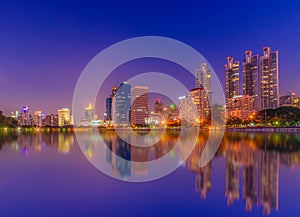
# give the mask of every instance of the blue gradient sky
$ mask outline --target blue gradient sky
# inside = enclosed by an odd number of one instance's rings
[[[279,50],[280,60],[280,75],[281,83],[280,92],[284,94],[289,91],[300,93],[299,81],[300,77],[300,64],[298,51],[300,47],[300,1],[245,1],[228,1],[102,1],[0,1],[0,109],[7,114],[11,111],[18,110],[24,104],[30,106],[33,110],[40,109],[46,112],[56,112],[57,108],[64,107],[71,107],[73,92],[78,78],[85,65],[98,53],[105,48],[119,41],[133,37],[148,35],[155,35],[169,37],[179,40],[197,49],[210,63],[223,82],[224,80],[224,66],[227,56],[231,55],[242,62],[244,55],[244,50],[251,49],[256,53],[261,53],[262,46],[270,46],[274,50]],[[137,64],[137,68],[145,69],[143,64]],[[106,91],[103,95],[109,94],[110,90]],[[169,73],[176,73],[176,70]],[[116,83],[120,80],[119,76]]]

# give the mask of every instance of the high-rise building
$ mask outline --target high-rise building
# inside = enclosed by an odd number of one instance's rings
[[[85,113],[84,117],[85,121],[89,122],[89,123],[93,122],[91,121],[94,120],[94,114],[95,116],[94,109],[94,108],[92,104],[90,102],[89,104],[85,109]]]
[[[144,125],[145,123],[145,119],[149,117],[149,105],[148,94],[149,90],[147,86],[136,86],[131,89],[131,99],[130,118],[130,124],[133,125]]]
[[[191,90],[190,91],[189,96],[193,104],[196,105],[198,112],[198,114],[196,114],[196,118],[201,120],[201,121],[205,120],[206,122],[210,117],[210,109],[208,97],[203,87],[199,87],[201,88],[195,88]]]
[[[108,97],[107,99],[106,97],[106,112],[105,121],[111,121],[112,119],[112,97]]]
[[[238,95],[240,94],[240,65],[239,61],[234,61],[233,57],[228,57],[227,60],[228,61],[226,65],[225,63],[226,85],[225,89],[226,105],[228,104],[228,99]]]
[[[18,121],[21,126],[29,126],[33,125],[33,119],[30,113],[29,108],[28,106],[23,106],[21,110],[21,112],[18,118]]]
[[[226,89],[225,93],[226,97],[226,104],[228,100],[228,99],[238,95],[240,94],[240,62],[238,61],[234,61],[233,57],[227,57],[227,64],[225,65],[226,83]]]
[[[252,96],[254,97],[254,109],[257,111],[261,110],[260,109],[260,103],[259,82],[259,78],[258,55],[254,55],[253,56],[252,51],[249,50],[245,51],[246,57],[242,65],[242,81],[243,95]]]
[[[211,102],[211,92],[212,94],[211,87],[211,69],[208,68],[206,63],[204,62],[205,63],[201,63],[201,67],[195,71],[196,83],[196,88],[198,88],[203,87],[208,97],[210,104]]]
[[[67,108],[61,108],[63,109],[59,109],[58,112],[58,125],[59,127],[69,125],[71,125],[71,121],[72,123],[71,119],[70,110]]]
[[[183,96],[179,97],[179,106],[178,106],[180,114],[179,117],[184,124],[186,122],[187,124],[192,123],[197,119],[197,114],[194,114],[192,111],[192,105],[193,103],[191,99],[190,95],[186,96]]]
[[[113,102],[113,98],[115,98],[118,88],[117,86],[114,86],[112,90],[112,91],[111,95],[107,98],[106,99],[106,112],[105,121],[112,121],[112,112]],[[115,110],[115,106],[114,104],[114,108]]]
[[[117,121],[116,119],[117,117],[116,112],[117,114],[116,109],[116,96],[113,96],[112,99],[111,114],[112,125],[116,125]]]
[[[121,83],[116,94],[116,125],[121,126],[129,126],[129,115],[131,100],[131,85],[127,84],[127,82],[122,82],[124,83]]]
[[[58,125],[58,115],[56,114],[52,114],[50,115],[46,115],[46,116],[43,120],[43,126],[48,127],[57,127]]]
[[[270,47],[263,47],[263,56],[260,57],[260,76],[261,98],[261,108],[262,110],[267,109],[273,109],[279,107],[279,78],[278,57],[278,51],[276,51],[272,52]]]
[[[154,112],[157,113],[162,114],[163,110],[163,104],[161,100],[162,99],[156,99],[154,106]]]
[[[34,126],[41,127],[42,125],[42,120],[44,116],[45,115],[41,112],[43,111],[35,111],[33,118]]]

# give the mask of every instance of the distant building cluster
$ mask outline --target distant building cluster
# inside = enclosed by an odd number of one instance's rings
[[[70,110],[67,108],[58,109],[57,114],[53,114],[45,115],[42,111],[38,110],[33,112],[31,112],[28,106],[23,106],[20,112],[19,111],[13,112],[12,111],[11,117],[15,118],[18,122],[19,126],[32,127],[59,127],[72,126],[73,124],[73,117],[71,114]]]
[[[227,58],[227,64],[225,64],[225,77],[226,83],[225,87],[226,105],[229,116],[237,117],[243,120],[248,118],[259,111],[267,109],[274,109],[283,106],[291,106],[299,108],[299,96],[296,96],[295,93],[291,93],[284,96],[279,96],[279,60],[278,51],[272,51],[270,47],[263,47],[261,57],[257,54],[253,55],[252,51],[250,50],[245,51],[245,58],[242,63],[242,65],[231,56]],[[241,69],[242,67],[242,82],[240,81]],[[242,88],[239,88],[241,84]]]

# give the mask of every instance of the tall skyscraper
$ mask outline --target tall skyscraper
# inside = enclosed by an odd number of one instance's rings
[[[226,83],[226,88],[225,92],[226,100],[226,106],[228,103],[228,99],[238,95],[240,94],[240,65],[239,61],[234,61],[233,57],[230,57],[230,55],[227,59],[228,63],[226,64],[225,65]]]
[[[113,96],[112,99],[111,114],[112,119],[110,120],[112,120],[112,124],[115,125],[117,124],[117,118],[116,103],[116,96]]]
[[[119,126],[129,126],[129,115],[131,100],[131,85],[127,84],[127,82],[122,82],[124,83],[121,83],[116,94],[116,124]]]
[[[180,113],[179,117],[181,120],[183,124],[191,124],[195,122],[197,120],[198,116],[199,115],[194,112],[193,111],[193,103],[194,103],[191,98],[191,97],[190,93],[188,96],[183,96],[179,97],[179,109]]]
[[[242,85],[243,91],[243,95],[252,96],[254,97],[254,102],[253,102],[255,111],[259,111],[260,109],[260,103],[259,82],[259,78],[258,55],[254,55],[253,56],[252,51],[248,50],[246,52],[245,50],[246,57],[242,65],[242,81],[243,81]]]
[[[59,127],[67,125],[70,125],[71,123],[71,119],[70,110],[67,108],[61,108],[63,109],[59,109],[58,112],[58,125]]]
[[[113,98],[115,98],[118,88],[117,86],[114,86],[112,90],[112,91],[111,95],[107,98],[106,99],[106,112],[105,121],[112,121],[112,112],[113,102]],[[115,105],[114,106],[115,108]]]
[[[21,110],[20,117],[19,115],[18,121],[21,126],[29,126],[33,124],[33,120],[31,115],[29,111],[29,107],[25,106],[23,106]]]
[[[203,87],[208,97],[210,103],[211,101],[211,69],[208,68],[205,62],[203,63],[201,63],[201,68],[195,71],[196,83],[196,88],[198,88]]]
[[[154,106],[154,112],[157,113],[162,114],[163,110],[163,104],[161,100],[162,99],[156,99]]]
[[[197,106],[198,114],[195,115],[196,117],[200,119],[200,121],[208,121],[208,120],[210,117],[210,109],[208,97],[203,87],[199,87],[201,88],[195,88],[191,90],[190,91],[189,96],[193,104]]]
[[[106,97],[106,112],[105,121],[111,121],[112,119],[112,97],[108,97],[107,99]]]
[[[260,76],[261,98],[261,108],[262,110],[267,109],[271,109],[279,107],[279,78],[278,57],[278,51],[276,51],[272,52],[270,47],[263,47],[263,56],[260,57]]]
[[[133,125],[141,125],[145,124],[145,119],[149,117],[149,112],[148,87],[146,86],[136,86],[131,89],[131,101],[130,120],[130,124]]]
[[[42,120],[44,116],[45,115],[41,112],[43,111],[35,111],[33,118],[34,126],[41,127],[42,125]]]
[[[85,108],[85,112],[84,119],[88,122],[90,123],[93,119],[94,121],[94,114],[95,116],[94,112],[94,109],[92,104],[90,102],[89,105]]]

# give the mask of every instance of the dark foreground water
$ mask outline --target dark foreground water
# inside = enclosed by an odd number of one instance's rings
[[[300,135],[295,134],[227,133],[224,138],[220,148],[213,160],[204,167],[199,167],[199,159],[202,150],[201,146],[208,136],[204,133],[199,136],[197,145],[189,159],[178,169],[164,178],[144,183],[133,183],[116,180],[101,173],[89,162],[82,152],[74,135],[70,133],[41,133],[12,135],[1,133],[0,138],[0,216],[49,216],[53,217],[66,216],[193,216],[282,216],[287,217],[300,215],[300,170],[299,166],[300,162]],[[168,153],[176,140],[176,135],[168,135],[155,147],[150,148],[139,157],[138,152],[118,138],[114,133],[110,132],[102,135],[109,149],[114,151],[119,156],[140,161],[151,158],[156,159],[166,154],[176,158],[177,153]],[[151,172],[151,168],[144,167],[138,168],[116,161],[111,154],[105,153],[105,162],[111,167],[112,173],[122,177],[145,175]],[[98,145],[92,143],[83,150],[88,158],[94,158],[94,146]],[[82,134],[88,138],[90,134]]]

